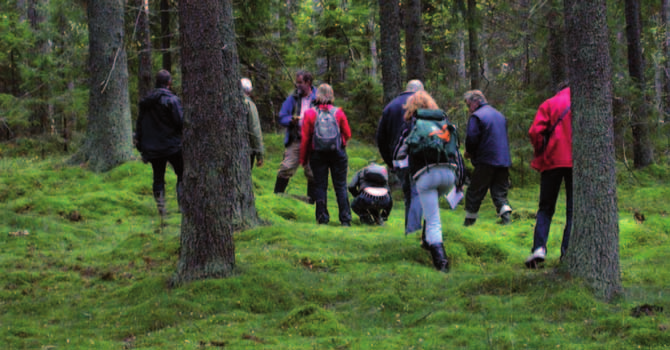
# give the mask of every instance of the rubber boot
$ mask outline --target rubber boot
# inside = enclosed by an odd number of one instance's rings
[[[429,246],[429,250],[435,267],[438,271],[443,272],[449,272],[450,265],[445,252],[444,248],[443,243],[437,243]]]
[[[158,211],[161,218],[161,220],[165,218],[167,213],[166,210],[165,192],[166,191],[162,190],[160,191],[156,191],[152,194],[154,194],[154,198],[156,202]]]
[[[277,176],[275,185],[274,189],[274,193],[284,193],[287,186],[289,182],[289,178],[284,178]]]

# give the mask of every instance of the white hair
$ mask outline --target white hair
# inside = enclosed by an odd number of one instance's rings
[[[249,78],[242,78],[241,81],[242,89],[245,94],[249,95],[252,91],[252,84]]]

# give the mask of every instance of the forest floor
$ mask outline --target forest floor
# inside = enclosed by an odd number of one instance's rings
[[[404,235],[402,193],[394,190],[395,206],[385,226],[362,226],[355,215],[352,227],[342,227],[333,219],[329,225],[316,225],[313,207],[300,199],[306,187],[301,171],[289,184],[287,195],[273,195],[274,180],[282,154],[281,135],[266,135],[267,159],[263,168],[253,168],[253,185],[259,216],[269,224],[234,234],[237,272],[229,278],[198,281],[170,289],[166,285],[176,270],[181,220],[174,193],[175,175],[167,171],[169,218],[161,228],[151,192],[151,167],[134,160],[101,175],[87,171],[85,167],[64,165],[65,156],[8,156],[11,144],[0,147],[0,337],[3,349],[437,349],[670,349],[670,166],[658,164],[634,173],[621,164],[618,177],[621,276],[624,293],[608,303],[596,299],[582,283],[557,272],[565,213],[561,194],[550,234],[545,268],[528,271],[523,263],[531,248],[538,194],[537,177],[522,187],[513,185],[509,197],[514,213],[511,225],[499,226],[492,203],[487,195],[475,226],[463,227],[464,209],[449,210],[443,199],[441,213],[446,251],[452,262],[450,273],[435,272],[428,254],[419,247],[419,234]],[[378,156],[375,147],[354,142],[349,146],[350,175]],[[337,209],[332,188],[329,193],[329,210],[335,219]]]

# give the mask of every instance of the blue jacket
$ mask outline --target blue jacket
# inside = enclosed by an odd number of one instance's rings
[[[291,93],[283,103],[278,118],[278,123],[282,126],[286,128],[286,132],[284,142],[285,146],[287,146],[291,143],[300,139],[300,125],[291,123],[293,115],[299,115],[301,106],[300,101],[300,97],[295,93]],[[312,91],[309,96],[311,101],[314,101],[316,93],[316,88],[312,86]]]
[[[387,166],[393,166],[393,152],[397,144],[402,131],[407,127],[404,117],[405,110],[403,107],[409,97],[415,93],[406,91],[400,94],[387,105],[382,112],[382,116],[379,122],[376,135],[376,140],[379,151],[383,159]]]
[[[466,152],[470,153],[470,158],[473,165],[485,164],[497,167],[511,167],[511,159],[507,134],[506,118],[497,110],[487,104],[483,104],[478,109],[473,112],[468,121],[465,145]]]

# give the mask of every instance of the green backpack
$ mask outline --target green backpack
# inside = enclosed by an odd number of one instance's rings
[[[445,163],[455,163],[460,155],[459,150],[459,140],[456,127],[448,121],[447,117],[445,112],[439,109],[418,109],[415,114],[413,126],[405,141],[408,146],[408,153],[410,158],[424,161],[428,164]]]

